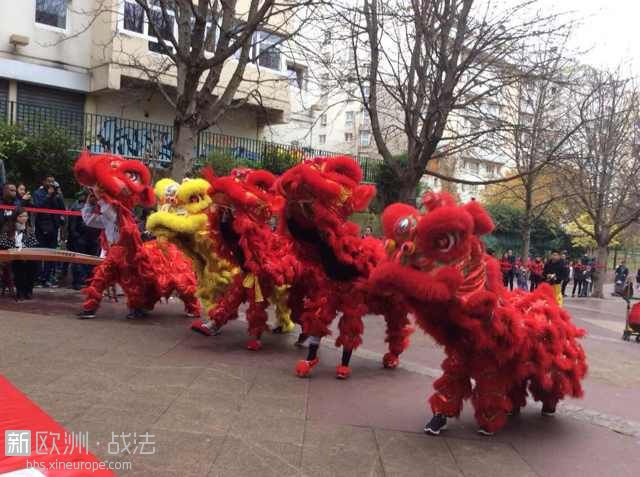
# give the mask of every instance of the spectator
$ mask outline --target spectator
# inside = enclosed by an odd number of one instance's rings
[[[562,296],[565,297],[566,295],[566,290],[568,283],[572,280],[573,276],[573,269],[572,264],[567,257],[566,252],[562,252],[560,256],[563,264],[564,269],[563,278],[561,289]]]
[[[629,271],[625,264],[625,261],[621,261],[617,268],[616,268],[614,273],[615,275],[614,294],[618,295],[622,295],[629,273]]]
[[[0,197],[0,205],[16,206],[16,186],[10,183],[6,183],[2,188],[2,197]],[[0,232],[3,227],[5,222],[12,214],[12,209],[6,209],[2,208],[4,209],[0,209]]]
[[[516,265],[516,280],[518,288],[522,290],[528,290],[528,279],[527,268],[522,264],[519,259]]]
[[[36,238],[29,225],[29,214],[19,206],[13,212],[0,235],[0,249],[8,249],[17,248],[17,249],[38,247],[38,243]],[[37,262],[30,261],[14,260],[11,265],[16,291],[16,301],[27,300],[32,299],[33,287],[37,272]]]
[[[625,261],[621,261],[617,268],[616,267],[615,274],[616,278],[619,278],[618,277],[624,282],[626,281],[629,273],[629,269],[626,266],[626,265]]]
[[[594,276],[594,269],[592,265],[586,265],[584,272],[584,281],[582,290],[581,297],[587,297],[591,295]]]
[[[68,231],[67,250],[85,254],[98,256],[100,251],[99,240],[101,231],[95,228],[89,227],[83,221],[81,216],[70,216],[68,223]],[[77,264],[71,264],[72,286],[76,291],[83,287],[93,268],[91,265]],[[82,191],[76,195],[76,200],[71,206],[71,211],[82,211],[88,198],[88,192]]]
[[[562,260],[559,251],[554,250],[551,254],[550,258],[544,266],[543,273],[545,281],[553,286],[558,304],[562,306],[563,300],[561,287],[564,279],[565,269],[565,265]]]
[[[373,231],[371,226],[366,226],[362,235],[363,239],[365,237],[372,236]]]
[[[0,157],[0,188],[4,187],[6,183],[6,172],[4,162]]]
[[[32,198],[30,193],[27,189],[25,183],[19,183],[17,187],[17,205],[24,207],[32,207]]]
[[[580,262],[576,261],[573,267],[573,282],[572,297],[575,297],[577,289],[578,297],[582,296],[582,290],[585,284],[585,272],[586,266]]]
[[[509,258],[506,252],[504,252],[500,261],[500,270],[502,273],[502,284],[506,287],[504,288],[509,288],[509,281],[510,277],[509,275],[511,271],[511,262],[509,262]]]
[[[515,257],[512,250],[508,250],[503,256],[500,263],[503,276],[503,285],[513,291],[513,285],[515,273]]]
[[[41,247],[56,249],[58,246],[58,234],[63,223],[62,216],[57,214],[38,213],[35,220],[36,236]],[[41,187],[37,189],[33,196],[34,207],[41,208],[59,210],[65,210],[64,204],[59,185],[55,180],[53,176],[47,176],[44,180]],[[56,268],[56,263],[50,262],[44,262],[39,280],[43,287],[55,286],[54,279],[54,275]]]
[[[540,256],[536,256],[534,260],[530,262],[529,266],[530,276],[530,291],[534,291],[539,285],[543,280],[543,276],[544,264]]]
[[[637,271],[636,276],[636,282],[638,287],[640,288],[640,267]]]

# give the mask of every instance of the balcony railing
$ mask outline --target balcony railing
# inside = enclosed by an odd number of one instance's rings
[[[79,150],[86,148],[95,153],[109,152],[141,160],[153,167],[166,167],[171,163],[174,128],[170,125],[128,119],[119,117],[73,111],[65,109],[39,106],[16,102],[0,103],[0,116],[10,123],[19,125],[29,133],[36,134],[50,128],[63,129],[71,139],[74,146]],[[287,154],[299,161],[316,156],[336,156],[338,153],[311,148],[206,132],[202,132],[198,136],[194,151],[197,163],[203,163],[212,154],[219,153],[238,163],[253,165],[257,168],[263,167],[277,154]],[[374,182],[378,161],[365,156],[353,157],[362,167],[365,182]]]

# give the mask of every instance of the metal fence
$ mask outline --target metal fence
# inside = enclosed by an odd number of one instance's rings
[[[30,134],[38,134],[50,128],[62,130],[71,138],[74,145],[78,150],[86,148],[95,153],[110,152],[132,158],[143,160],[153,166],[166,167],[171,163],[174,129],[172,125],[162,124],[57,108],[38,106],[13,102],[0,105],[0,115],[12,124],[17,124]],[[202,164],[213,154],[219,154],[236,164],[251,165],[257,168],[272,166],[275,162],[290,166],[304,159],[319,156],[334,156],[338,153],[305,147],[213,133],[205,131],[199,134],[194,150],[196,162]],[[365,182],[374,182],[379,162],[366,156],[353,157],[362,167]]]

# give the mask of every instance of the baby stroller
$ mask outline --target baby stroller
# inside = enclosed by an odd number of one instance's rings
[[[622,339],[626,341],[630,341],[632,336],[635,336],[635,341],[640,344],[640,302],[632,306],[631,305],[632,300],[639,300],[640,298],[633,298],[633,283],[628,281],[624,288],[623,293],[619,295],[624,299],[627,305],[626,310],[625,328],[623,332]]]

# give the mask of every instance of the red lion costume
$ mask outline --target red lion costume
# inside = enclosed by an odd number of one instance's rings
[[[151,181],[150,171],[140,162],[109,154],[91,155],[85,150],[79,157],[74,167],[75,176],[79,183],[94,190],[99,199],[115,209],[118,240],[110,245],[105,260],[95,268],[91,281],[83,291],[87,295],[81,317],[91,317],[100,304],[105,290],[118,283],[126,294],[128,307],[132,310],[151,310],[162,297],[167,298],[175,291],[184,302],[187,314],[200,315],[200,306],[196,296],[196,280],[190,263],[175,246],[165,242],[161,244],[155,241],[143,242],[132,209],[136,205],[151,207],[156,203]]]
[[[442,365],[444,374],[434,382],[435,393],[429,400],[434,416],[425,428],[425,432],[436,434],[446,426],[446,417],[456,417],[460,414],[464,399],[471,397],[481,434],[490,434],[505,426],[508,413],[517,413],[526,403],[527,393],[543,403],[543,414],[553,414],[558,401],[565,396],[581,397],[583,393],[581,382],[587,371],[585,354],[577,339],[585,334],[573,324],[568,313],[557,305],[550,285],[543,284],[534,292],[509,292],[503,286],[498,262],[486,254],[480,236],[493,231],[493,223],[486,211],[475,201],[459,207],[449,194],[427,193],[424,198],[425,215],[405,204],[395,204],[387,208],[383,215],[383,226],[393,258],[375,270],[370,279],[370,289],[382,296],[400,296],[409,302],[419,326],[445,348],[446,358]],[[472,389],[471,378],[476,383]]]
[[[309,336],[311,341],[307,358],[298,362],[295,373],[305,378],[319,361],[317,354],[321,338],[330,334],[329,326],[338,313],[342,313],[338,326],[339,334],[335,345],[343,347],[342,362],[337,368],[337,377],[344,379],[350,375],[349,363],[352,352],[361,344],[364,327],[363,316],[369,312],[383,314],[387,322],[389,352],[384,358],[385,367],[397,367],[399,354],[406,348],[411,331],[405,307],[400,300],[375,300],[367,294],[365,285],[370,272],[386,256],[381,242],[372,238],[360,238],[358,226],[347,219],[352,213],[365,210],[375,193],[375,186],[361,185],[362,171],[352,157],[342,157],[320,158],[300,164],[287,171],[278,181],[277,188],[286,201],[281,213],[278,231],[293,243],[295,255],[301,265],[290,293],[290,301],[294,316],[298,318],[303,330],[299,343]]]
[[[275,176],[267,171],[242,168],[233,170],[229,176],[214,177],[211,170],[205,171],[206,179],[213,185],[210,191],[214,205],[214,212],[210,218],[211,233],[214,239],[217,255],[238,267],[240,272],[235,274],[231,285],[210,315],[216,326],[216,331],[230,319],[237,317],[237,309],[246,300],[250,304],[246,314],[250,339],[247,344],[247,349],[256,350],[262,347],[260,339],[263,333],[268,330],[266,310],[270,304],[276,305],[276,311],[280,324],[275,331],[288,331],[293,326],[290,321],[290,311],[287,306],[287,288],[293,280],[297,263],[292,254],[292,244],[274,233],[268,223],[279,203],[272,189],[276,180]],[[208,329],[199,323],[194,323],[194,329],[209,334]]]

